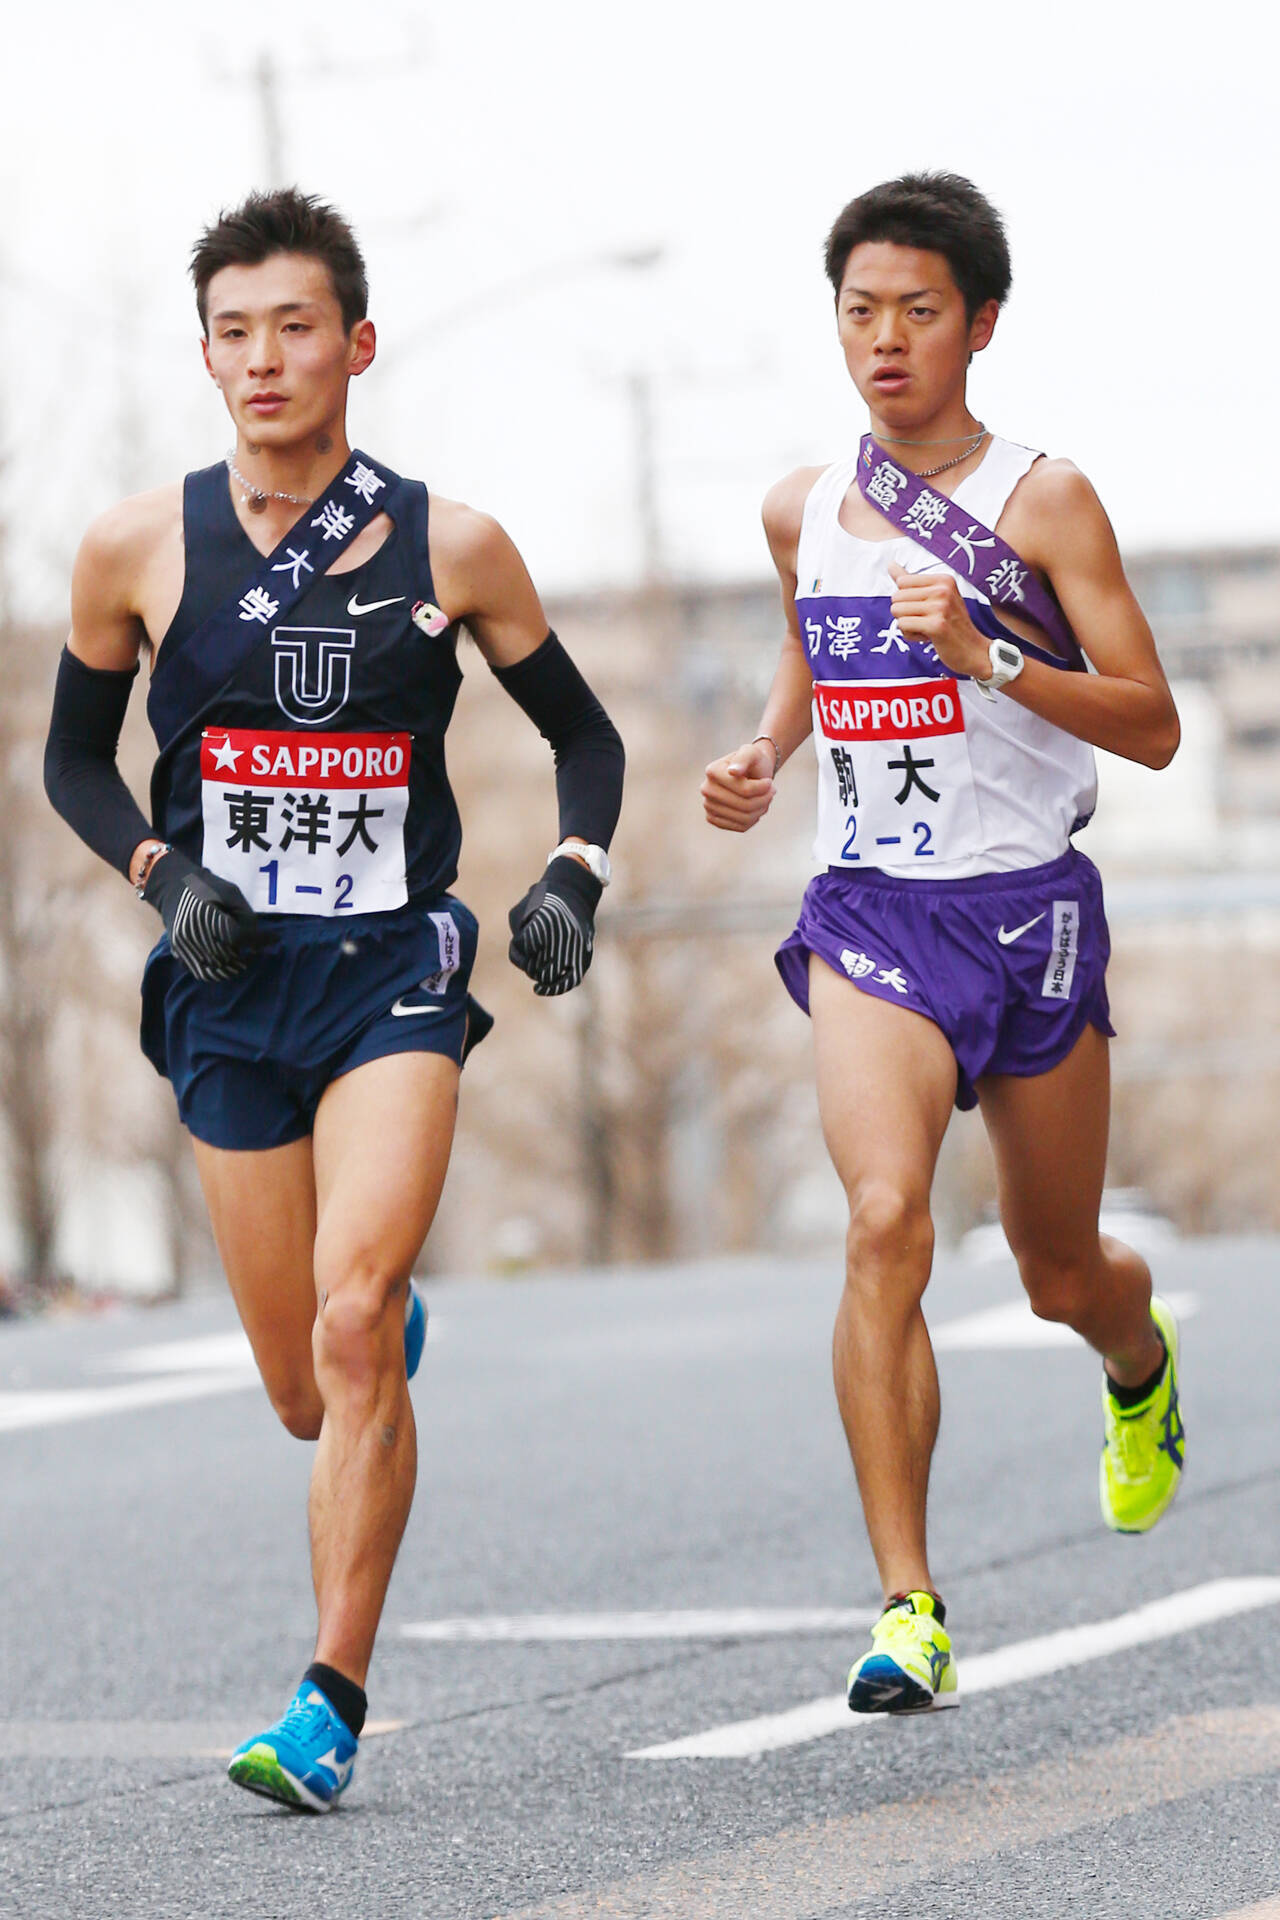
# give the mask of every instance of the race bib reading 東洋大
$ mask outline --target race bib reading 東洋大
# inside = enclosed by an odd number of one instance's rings
[[[209,728],[202,735],[203,863],[210,871],[237,884],[255,911],[319,915],[388,911],[404,904],[407,898],[404,832],[408,808],[411,735],[314,733]]]

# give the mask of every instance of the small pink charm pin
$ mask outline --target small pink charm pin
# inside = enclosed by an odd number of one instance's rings
[[[412,607],[411,618],[414,624],[428,637],[434,638],[444,632],[449,624],[449,618],[440,608],[429,602],[419,601]]]

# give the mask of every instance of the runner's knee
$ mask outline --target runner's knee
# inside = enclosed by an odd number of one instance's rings
[[[389,1364],[402,1362],[405,1277],[370,1250],[344,1259],[338,1271],[326,1271],[326,1262],[317,1258],[317,1282],[322,1303],[315,1323],[314,1346],[317,1374],[341,1374],[352,1386],[372,1386]]]
[[[923,1292],[933,1256],[934,1232],[926,1197],[894,1180],[879,1180],[864,1183],[850,1193],[850,1219],[847,1239],[849,1284],[865,1289],[891,1277],[898,1288],[909,1275]]]
[[[279,1420],[291,1436],[304,1441],[318,1440],[323,1419],[323,1405],[313,1379],[290,1388],[268,1388],[271,1404]]]
[[[309,1441],[318,1438],[323,1417],[323,1404],[316,1385],[311,1348],[309,1342],[300,1355],[257,1356],[259,1368],[273,1411],[292,1437]]]
[[[1082,1258],[1038,1249],[1018,1252],[1019,1272],[1033,1312],[1036,1317],[1072,1326],[1080,1319],[1097,1285],[1097,1265]]]

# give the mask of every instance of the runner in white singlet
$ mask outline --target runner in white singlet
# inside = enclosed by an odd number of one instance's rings
[[[812,1015],[823,1133],[850,1203],[846,1283],[835,1331],[835,1382],[886,1606],[847,1683],[854,1711],[903,1713],[957,1704],[957,1671],[926,1552],[926,1492],[939,1415],[937,1371],[920,1305],[932,1265],[931,1181],[952,1106],[980,1104],[996,1160],[1002,1219],[1035,1313],[1071,1326],[1104,1357],[1102,1516],[1115,1531],[1146,1531],[1177,1492],[1183,1458],[1176,1325],[1139,1255],[1097,1231],[1109,1123],[1107,933],[1097,872],[1071,842],[1095,804],[1094,745],[1159,768],[1177,748],[1178,718],[1146,623],[1125,578],[1112,530],[1091,486],[1075,468],[989,434],[966,403],[968,363],[989,344],[1012,277],[1000,216],[966,179],[940,173],[893,180],[849,203],[828,236],[827,261],[846,366],[870,412],[871,436],[851,458],[791,475],[770,491],[763,516],[787,612],[781,659],[756,737],[708,767],[701,792],[710,824],[745,832],[769,810],[779,769],[812,731],[818,764],[818,872],[777,962],[788,991]],[[1025,1470],[1045,1470],[1029,1436]]]
[[[961,568],[952,569],[915,539],[858,538],[841,524],[840,511],[855,481],[856,456],[827,468],[805,497],[798,543],[796,609],[816,690],[812,717],[818,743],[844,747],[862,764],[856,845],[844,853],[851,818],[832,755],[819,751],[818,831],[814,856],[825,866],[873,866],[906,878],[955,879],[981,873],[1025,870],[1054,860],[1067,850],[1071,831],[1093,811],[1097,785],[1092,748],[1023,705],[982,696],[970,683],[945,676],[939,714],[918,705],[904,714],[846,713],[837,693],[845,682],[907,700],[920,694],[920,677],[940,672],[932,650],[908,639],[887,617],[895,588],[890,568],[952,572],[963,598],[985,613],[989,605]],[[1017,485],[1041,455],[990,435],[976,464],[951,492],[974,522],[994,528]],[[902,777],[890,764],[904,740],[926,739],[935,762],[929,783],[941,788],[941,799],[917,811],[929,833],[902,833],[903,818],[895,801]],[[824,611],[835,602],[873,608],[884,602],[884,615]]]

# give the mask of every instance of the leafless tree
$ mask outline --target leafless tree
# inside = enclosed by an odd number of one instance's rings
[[[0,614],[0,680],[6,691],[0,706],[0,1120],[4,1127],[11,1211],[19,1243],[18,1278],[26,1288],[38,1291],[52,1285],[57,1217],[57,1102],[53,1087],[52,1058],[59,989],[71,960],[67,941],[74,941],[76,889],[60,861],[53,857],[41,781],[42,711],[47,701],[47,673],[39,636]]]

